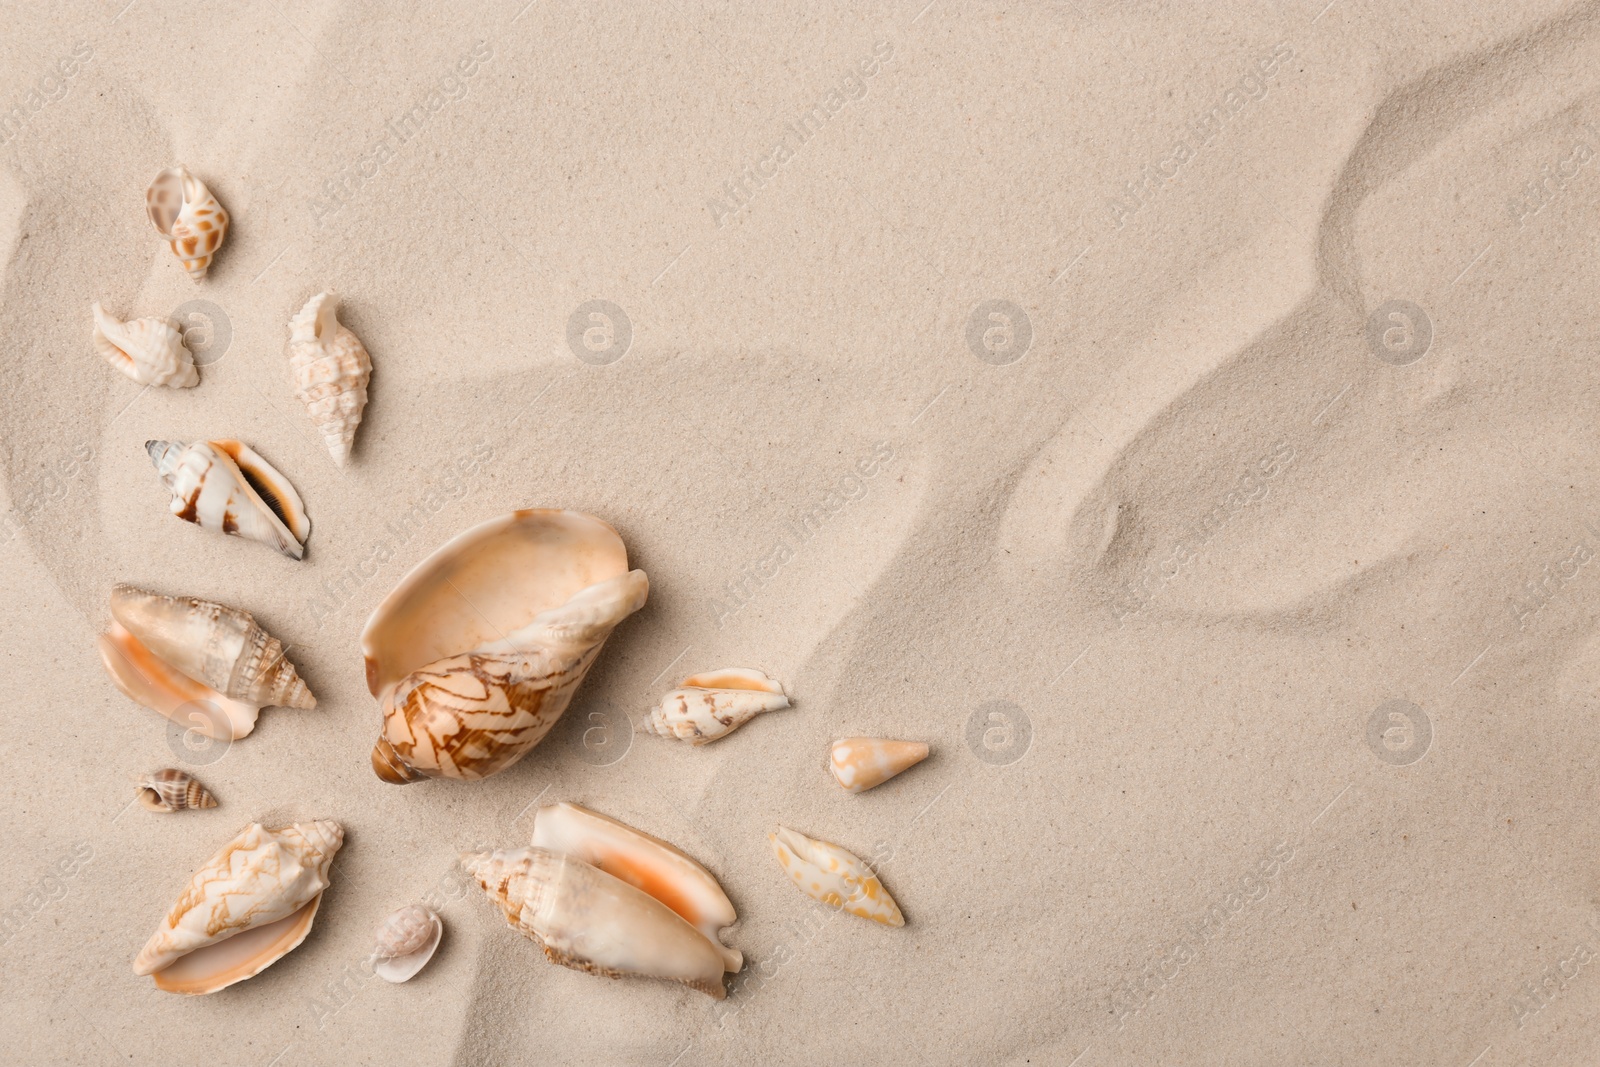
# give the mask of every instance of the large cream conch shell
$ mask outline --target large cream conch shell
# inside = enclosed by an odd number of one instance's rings
[[[591,974],[610,977],[637,976],[677,981],[717,999],[725,998],[723,954],[692,925],[658,899],[576,857],[531,847],[518,849],[462,853],[462,865],[503,912],[509,924],[541,946],[550,961]]]
[[[118,584],[109,597],[113,622],[98,642],[103,664],[118,688],[131,699],[215,740],[231,740],[247,736],[253,729],[260,708],[267,705],[311,709],[317,702],[285,657],[280,642],[266,633],[248,612],[197,598],[165,596]]]
[[[373,769],[383,781],[400,784],[432,777],[479,780],[512,765],[540,742],[564,711],[613,627],[645,604],[649,583],[643,571],[628,569],[626,550],[614,529],[594,516],[562,510],[527,510],[485,522],[457,536],[418,564],[372,613],[361,636],[369,689],[383,706],[382,733],[372,752]]]
[[[105,312],[98,302],[92,305],[94,321],[93,343],[96,349],[112,366],[139,384],[185,388],[198,385],[199,376],[181,332],[168,318],[147,317],[124,322]]]
[[[330,291],[316,295],[291,319],[288,352],[296,396],[307,408],[337,466],[343,467],[348,459],[355,434],[367,402],[367,388],[372,369],[368,353],[354,333],[337,321],[338,298]]]
[[[135,975],[153,975],[158,988],[171,992],[204,995],[254,976],[300,944],[310,931],[323,891],[327,888],[330,863],[344,840],[340,824],[325,820],[269,830],[256,823],[250,824],[194,874],[182,895],[133,962]]]
[[[147,189],[147,211],[156,231],[165,239],[189,276],[196,281],[205,277],[214,256],[222,244],[228,229],[229,217],[216,198],[204,184],[181,164],[160,172]]]
[[[286,478],[249,447],[235,440],[198,441],[193,443],[147,440],[146,450],[172,496],[171,509],[176,516],[208,530],[240,536],[269,545],[293,559],[302,560],[311,525],[299,495]]]
[[[888,926],[901,927],[905,922],[900,909],[871,868],[855,855],[835,844],[811,838],[781,826],[768,837],[776,856],[785,871],[803,892],[825,904]]]
[[[538,809],[531,844],[536,847],[576,857],[658,899],[695,928],[717,949],[723,958],[725,970],[735,972],[742,968],[742,953],[720,943],[719,930],[738,921],[736,911],[716,879],[705,867],[671,844],[601,814],[568,802]]]
[[[757,670],[741,668],[726,668],[691,676],[684,680],[680,687],[668,692],[643,722],[644,731],[655,735],[687,741],[697,746],[707,744],[732,732],[759,714],[789,707],[790,703],[780,683]]]

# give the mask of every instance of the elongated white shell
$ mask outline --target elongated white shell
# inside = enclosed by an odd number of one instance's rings
[[[147,441],[146,448],[164,483],[172,493],[171,510],[175,515],[204,529],[239,536],[264,543],[297,560],[304,558],[303,541],[309,536],[310,523],[297,492],[282,475],[249,447],[232,440],[193,442]]]
[[[198,780],[185,772],[175,769],[165,769],[152,774],[134,775],[134,781],[139,787],[138,801],[147,809],[159,813],[173,813],[183,810],[217,807],[217,800]]]
[[[433,956],[442,938],[442,922],[433,911],[420,905],[408,905],[385,917],[376,930],[373,969],[378,976],[391,983],[403,983],[419,972]]]
[[[496,773],[526,755],[555,724],[614,626],[645,603],[649,582],[642,571],[629,571],[623,542],[610,526],[591,516],[561,510],[527,510],[486,522],[456,537],[417,565],[373,612],[361,636],[369,689],[379,699],[384,715],[382,734],[371,755],[375,774],[398,785],[434,776],[474,780]]]
[[[225,239],[229,222],[228,214],[203,182],[180,164],[160,172],[147,189],[147,212],[156,231],[165,239],[189,276],[197,282],[205,277],[213,258]]]
[[[199,598],[163,596],[120,583],[111,591],[110,612],[119,623],[169,665],[227,697],[263,706],[278,706],[306,709],[316,708],[315,699],[284,654],[282,643],[265,632],[248,612]]]
[[[550,961],[584,972],[616,978],[629,975],[678,981],[717,999],[725,998],[723,957],[702,934],[659,900],[577,858],[538,848],[462,853],[462,863],[514,927],[542,946]]]
[[[336,320],[338,300],[334,293],[325,291],[315,296],[290,321],[289,361],[296,396],[307,408],[337,466],[343,467],[349,457],[354,437],[367,402],[367,388],[372,369],[369,354],[355,334]]]
[[[193,875],[189,885],[134,961],[134,974],[155,976],[157,986],[171,992],[208,993],[253,976],[298,945],[309,931],[321,893],[327,888],[329,867],[344,838],[339,823],[327,820],[270,830],[252,822]]]
[[[852,793],[859,793],[875,787],[925,759],[929,752],[928,744],[883,738],[851,737],[834,742],[830,750],[830,771],[841,786]]]
[[[780,684],[759,671],[740,668],[729,668],[685,678],[682,686],[667,693],[642,724],[647,732],[703,745],[727,735],[759,714],[791,706]]]
[[[722,955],[726,971],[735,972],[742,968],[742,953],[720,944],[720,929],[737,921],[736,911],[714,876],[699,863],[673,845],[620,822],[572,803],[541,807],[536,814],[531,845],[578,858],[656,898],[700,931]]]
[[[98,302],[91,306],[95,324],[93,338],[96,350],[115,368],[139,384],[185,388],[198,385],[199,376],[180,330],[169,319],[149,317],[124,322],[105,312]]]
[[[899,927],[904,925],[904,919],[896,903],[870,868],[858,857],[837,845],[813,839],[781,826],[768,838],[780,863],[801,891],[823,903],[888,926]]]

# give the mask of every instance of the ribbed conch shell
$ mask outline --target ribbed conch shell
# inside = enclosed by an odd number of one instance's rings
[[[823,903],[888,926],[899,927],[904,925],[904,919],[896,903],[867,864],[840,846],[811,838],[780,826],[769,838],[779,862],[801,890]]]
[[[392,983],[403,983],[419,972],[433,956],[442,936],[442,923],[437,914],[422,905],[409,905],[390,913],[378,926],[375,937],[373,969],[378,976]]]
[[[790,707],[781,684],[756,669],[728,668],[694,675],[684,680],[680,687],[667,693],[642,724],[646,732],[702,745],[723,737],[761,713]]]
[[[518,849],[462,853],[463,866],[503,911],[508,923],[541,946],[550,961],[591,974],[610,977],[637,976],[677,981],[717,999],[725,998],[723,955],[696,929],[661,901],[576,857],[531,847]]]
[[[213,739],[233,740],[251,733],[261,706],[278,706],[312,709],[317,702],[284,655],[281,643],[263,630],[248,612],[198,598],[165,596],[118,584],[110,596],[111,627],[98,640],[103,663],[118,688],[131,699]]]
[[[706,868],[674,846],[616,820],[574,804],[564,803],[538,809],[531,844],[538,848],[574,856],[656,898],[698,930],[721,953],[726,971],[737,972],[742,966],[742,953],[721,944],[719,930],[737,921],[736,911],[714,876]]]
[[[96,349],[112,366],[139,384],[185,388],[196,386],[200,378],[181,332],[169,319],[153,317],[140,318],[124,322],[105,312],[98,302],[92,305],[94,321],[93,343]]]
[[[187,809],[211,808],[218,806],[215,797],[196,779],[181,770],[165,769],[152,774],[132,776],[139,789],[137,799],[146,809],[160,813],[173,813]]]
[[[336,320],[338,300],[334,293],[325,291],[315,296],[291,319],[288,352],[296,396],[307,408],[337,466],[343,467],[348,459],[355,434],[367,402],[367,388],[372,368],[368,353],[355,334]]]
[[[157,986],[166,991],[193,994],[209,993],[254,976],[300,944],[309,932],[323,891],[327,888],[329,867],[344,838],[340,824],[325,820],[269,830],[252,822],[195,873],[182,895],[133,962],[135,975],[153,975]]]
[[[833,742],[830,752],[830,771],[841,786],[852,793],[859,793],[879,785],[925,759],[930,752],[926,743],[867,737],[850,737]]]
[[[371,754],[374,772],[396,785],[434,776],[477,781],[510,766],[538,744],[562,714],[613,627],[644,604],[649,584],[643,571],[628,569],[626,551],[616,531],[597,518],[568,510],[530,510],[495,519],[464,532],[419,563],[374,611],[361,635],[369,689],[383,706],[383,731]]]
[[[196,281],[205,277],[214,255],[222,244],[228,229],[229,217],[216,198],[203,183],[180,164],[160,172],[147,189],[147,208],[150,219],[158,233],[166,240],[190,277]]]
[[[195,442],[146,441],[146,450],[172,495],[171,510],[176,516],[208,530],[235,535],[264,543],[297,560],[304,557],[303,543],[310,534],[310,523],[299,496],[287,479],[249,447],[233,439]]]

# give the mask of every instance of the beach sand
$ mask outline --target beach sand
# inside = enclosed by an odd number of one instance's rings
[[[9,6],[0,69],[0,334],[5,344],[0,756],[7,809],[0,1062],[84,1064],[1078,1064],[1586,1064],[1600,1045],[1600,812],[1600,671],[1594,238],[1600,218],[1600,4],[1305,2],[777,5],[352,4],[293,1],[245,7],[114,2]],[[564,720],[527,759],[484,783],[382,784],[367,763],[379,725],[357,642],[365,617],[408,568],[461,529],[521,507],[570,507],[612,522],[651,581],[650,603],[616,630]],[[461,848],[526,844],[537,804],[576,801],[678,844],[717,874],[741,916],[725,937],[748,961],[722,1002],[668,983],[596,978],[547,964],[454,866]],[[348,836],[308,941],[255,979],[205,998],[160,993],[129,964],[197,867],[245,823],[336,818]],[[287,645],[319,707],[265,710],[249,738],[201,750],[110,685],[94,647],[115,582],[244,607]],[[221,437],[249,442],[299,487],[314,525],[303,562],[176,521],[142,444]],[[287,319],[323,287],[373,355],[371,398],[349,467],[334,466],[287,382]],[[723,666],[758,666],[784,681],[795,702],[702,749],[631,731],[684,674]],[[894,930],[830,911],[788,885],[765,838],[780,823],[874,859],[908,921]],[[198,388],[141,390],[90,346],[92,302],[119,316],[178,314],[202,356]],[[210,185],[234,220],[208,278],[188,280],[144,218],[144,186],[179,161]],[[443,948],[416,980],[390,987],[363,967],[379,917],[425,899],[445,918]],[[932,758],[877,790],[849,796],[825,772],[827,742],[854,734],[926,740]],[[222,803],[168,818],[132,806],[131,773],[187,767]]]

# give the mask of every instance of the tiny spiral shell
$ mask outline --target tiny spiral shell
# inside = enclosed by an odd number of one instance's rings
[[[174,769],[164,769],[151,775],[134,775],[134,780],[139,787],[138,799],[143,806],[152,811],[160,813],[171,813],[186,809],[210,808],[217,806],[217,800],[199,781],[183,771]]]
[[[407,905],[388,915],[378,926],[375,937],[375,951],[379,957],[390,958],[410,955],[422,949],[431,940],[438,918],[431,910],[419,905]]]

